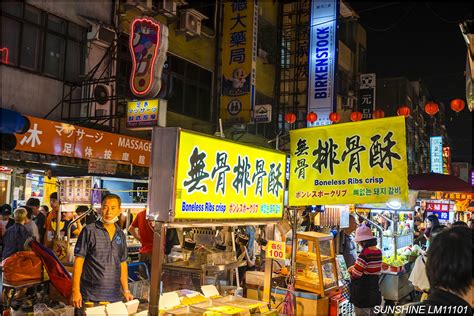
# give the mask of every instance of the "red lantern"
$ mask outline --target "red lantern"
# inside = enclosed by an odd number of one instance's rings
[[[399,116],[403,116],[407,117],[410,116],[411,111],[409,107],[406,105],[404,105],[400,107],[397,110],[397,115]]]
[[[338,123],[341,119],[341,115],[339,113],[335,112],[331,112],[329,116],[330,121],[334,123]]]
[[[465,105],[465,103],[463,99],[455,99],[451,101],[450,105],[451,109],[457,113],[458,113],[464,109]]]
[[[285,116],[285,121],[290,124],[293,124],[296,120],[296,115],[292,113],[287,113]]]
[[[439,107],[437,103],[433,102],[429,102],[425,104],[425,112],[431,116],[433,116],[439,112]]]
[[[354,111],[356,112],[352,112],[350,116],[351,120],[351,121],[355,122],[357,121],[361,121],[362,119],[362,113],[358,111]]]
[[[384,118],[385,116],[385,112],[381,109],[376,109],[373,113],[373,118],[375,119]]]
[[[311,112],[307,114],[306,118],[308,122],[313,123],[318,119],[316,118],[318,118],[316,113],[312,112]]]

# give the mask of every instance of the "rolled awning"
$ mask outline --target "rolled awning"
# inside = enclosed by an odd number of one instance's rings
[[[453,175],[449,175],[433,173],[429,173],[427,174],[409,175],[408,179],[409,183],[409,188],[413,190],[426,191],[432,191],[455,192],[464,192],[469,193],[473,192],[472,187],[470,184]]]

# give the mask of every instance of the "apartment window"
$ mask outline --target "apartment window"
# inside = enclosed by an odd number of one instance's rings
[[[171,83],[168,88],[168,108],[170,111],[197,118],[206,121],[210,121],[211,117],[212,95],[211,91],[212,87],[212,72],[198,66],[192,63],[173,55],[168,54],[168,70],[166,75],[170,76],[166,80]]]
[[[2,36],[1,40],[2,58],[2,63],[19,67],[23,69],[60,80],[77,81],[84,71],[86,42],[86,28],[65,20],[29,5],[19,2],[3,2],[1,7],[2,23]]]

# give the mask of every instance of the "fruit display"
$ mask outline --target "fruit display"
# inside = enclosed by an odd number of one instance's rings
[[[413,262],[420,255],[422,250],[421,249],[418,245],[413,245],[415,246],[410,246],[402,248],[397,251],[397,258],[396,260],[394,255],[393,255],[389,257],[383,257],[383,263],[386,264],[382,266],[385,268],[394,267],[402,267],[409,262]]]

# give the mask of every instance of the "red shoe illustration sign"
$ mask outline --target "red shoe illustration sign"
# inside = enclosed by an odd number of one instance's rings
[[[132,72],[130,79],[130,87],[134,95],[141,98],[153,98],[158,94],[161,88],[161,79],[163,66],[166,59],[166,55],[168,48],[168,30],[167,26],[148,17],[134,19],[131,24],[129,46],[132,57],[132,61],[133,65]]]

